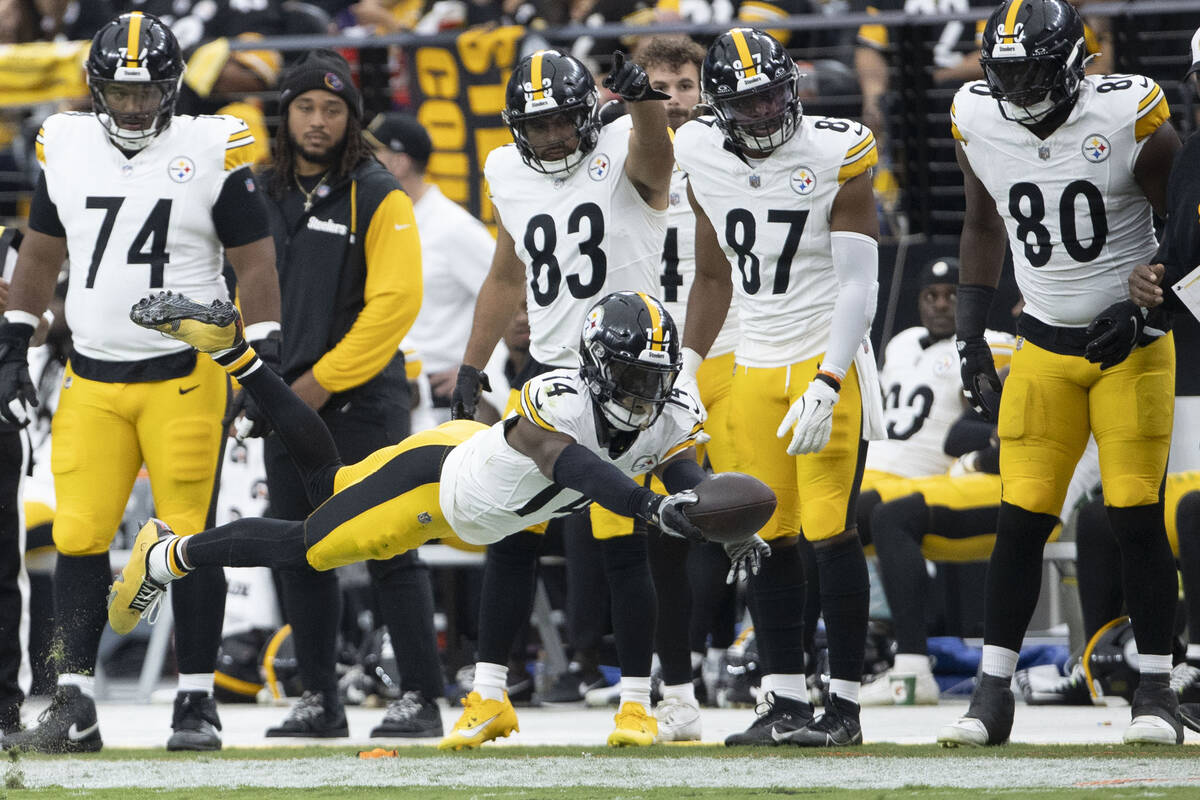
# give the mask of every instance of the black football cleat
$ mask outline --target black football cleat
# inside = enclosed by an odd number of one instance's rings
[[[49,705],[39,716],[35,727],[5,735],[2,745],[5,750],[10,750],[54,754],[96,752],[102,750],[103,744],[99,730],[94,699],[83,694],[79,686],[61,685],[56,688]]]
[[[228,301],[215,300],[207,306],[180,294],[167,291],[147,296],[133,305],[130,311],[130,319],[139,326],[158,331],[172,338],[185,342],[201,352],[212,353],[231,349],[243,340],[240,316],[234,304]]]
[[[167,751],[216,751],[221,749],[222,743],[219,731],[222,727],[217,711],[216,701],[211,694],[201,691],[176,693],[172,724],[173,733],[167,743]]]
[[[830,694],[822,713],[800,729],[775,737],[778,743],[809,747],[837,747],[863,744],[859,715],[860,709],[858,704],[842,698],[835,694]]]
[[[1123,739],[1125,744],[1182,745],[1184,738],[1184,728],[1180,716],[1179,695],[1171,688],[1169,674],[1149,674],[1143,673],[1135,690],[1131,706],[1131,722],[1125,731]]]
[[[724,742],[728,746],[777,746],[781,741],[782,736],[805,727],[813,718],[813,708],[809,703],[796,699],[767,692],[763,700],[755,709],[759,716],[745,731],[729,735]]]
[[[344,708],[335,698],[327,704],[324,693],[320,692],[305,691],[293,706],[281,725],[267,730],[265,735],[269,738],[334,738],[347,737],[349,733]]]
[[[1015,702],[1008,678],[982,674],[973,693],[967,713],[957,721],[942,728],[936,741],[944,747],[1001,745],[1008,741],[1013,725]]]
[[[440,711],[436,702],[425,698],[420,691],[407,691],[399,698],[393,700],[389,703],[382,722],[371,731],[370,737],[431,738],[442,738],[444,732]]]

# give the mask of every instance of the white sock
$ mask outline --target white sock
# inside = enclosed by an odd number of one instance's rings
[[[859,700],[860,682],[831,678],[830,683],[829,691],[831,695],[835,694],[841,698],[857,704]]]
[[[213,693],[214,681],[214,674],[210,672],[208,673],[192,673],[188,674],[180,673],[178,677],[177,693],[190,692],[203,692],[210,695]]]
[[[691,651],[690,656],[691,664],[693,671],[701,667],[704,661],[705,654],[701,652]]]
[[[1140,674],[1167,674],[1171,672],[1172,668],[1172,654],[1159,655],[1141,654],[1139,652],[1137,665]]]
[[[486,700],[502,701],[506,690],[508,667],[504,665],[482,662],[477,662],[475,668],[473,690]]]
[[[622,676],[620,680],[620,701],[622,706],[627,703],[640,703],[647,711],[650,707],[650,677],[628,677]]]
[[[928,657],[923,654],[915,654],[897,653],[895,660],[893,671],[899,674],[930,674],[931,670]]]
[[[663,685],[662,692],[664,701],[673,700],[686,705],[697,706],[698,704],[695,696],[694,685],[690,682],[673,686]]]
[[[787,674],[775,673],[770,676],[772,689],[776,696],[783,697],[803,702],[808,702],[808,689],[805,674]]]
[[[982,654],[982,670],[984,674],[1011,680],[1015,671],[1019,655],[1016,651],[993,645],[984,644]]]
[[[180,555],[179,543],[183,540],[177,536],[173,536],[152,545],[146,556],[149,577],[158,583],[165,584],[177,578],[182,577],[190,571],[190,567],[184,564]],[[173,568],[171,563],[173,559],[175,563]]]
[[[77,686],[81,691],[83,695],[90,698],[94,698],[94,676],[71,673],[60,674],[57,680],[57,686]]]

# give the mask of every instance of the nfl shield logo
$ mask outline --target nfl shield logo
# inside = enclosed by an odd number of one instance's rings
[[[1038,148],[1038,155],[1041,160],[1048,160],[1050,157],[1050,149],[1048,145],[1040,145]]]
[[[755,174],[756,175],[750,175],[748,179],[750,188],[760,188],[761,184],[761,180],[760,176]]]

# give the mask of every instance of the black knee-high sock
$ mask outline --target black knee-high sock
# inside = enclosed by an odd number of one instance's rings
[[[881,504],[881,498],[878,492],[872,489],[860,492],[856,506],[856,524],[860,541],[864,547],[874,544],[873,517],[876,509]]]
[[[803,674],[805,669],[804,632],[804,614],[805,582],[800,553],[797,544],[772,544],[772,554],[763,560],[759,573],[750,579],[749,601],[764,674]]]
[[[601,543],[592,536],[590,518],[580,513],[555,521],[561,528],[566,564],[567,626],[575,660],[587,671],[596,670],[599,660],[599,649],[610,620],[609,605],[609,585],[605,574]]]
[[[305,555],[310,545],[304,540],[304,522],[260,518],[243,518],[204,532],[185,537],[181,543],[186,562],[195,568],[228,566],[233,567],[265,566],[283,570],[298,570],[310,568]]]
[[[1139,652],[1145,654],[1171,654],[1178,585],[1174,559],[1166,535],[1163,514],[1163,502],[1159,502],[1141,506],[1121,508],[1107,507],[1114,533],[1121,547],[1122,581],[1125,598]]]
[[[878,506],[872,517],[873,536],[883,587],[891,613],[898,652],[908,654],[927,654],[925,618],[926,614],[925,600],[929,587],[929,579],[921,549],[921,541],[927,528],[929,512],[922,494],[914,494]]]
[[[858,682],[862,680],[863,665],[869,608],[869,577],[861,543],[853,531],[814,545],[820,581],[821,605],[829,643],[830,676],[834,679]]]
[[[177,623],[175,629],[175,644],[178,669],[181,674],[201,674],[214,672],[220,643],[227,586],[223,569],[215,565],[193,570],[186,580],[175,582],[171,592],[172,606]]]
[[[654,643],[662,666],[663,680],[666,685],[679,685],[690,681],[692,675],[689,642],[689,626],[691,614],[692,592],[688,577],[688,561],[689,541],[651,530],[648,541],[650,562],[657,601],[657,620]]]
[[[1077,583],[1083,619],[1085,641],[1089,641],[1102,626],[1123,613],[1124,597],[1121,582],[1121,562],[1120,549],[1102,500],[1098,498],[1081,507],[1076,519]]]
[[[1044,545],[1058,520],[1054,515],[1034,513],[1002,501],[997,522],[997,540],[988,566],[985,594],[985,643],[1019,651],[1039,596]]]
[[[226,368],[238,378],[263,413],[267,416],[302,478],[312,506],[318,506],[333,494],[334,476],[341,464],[337,448],[327,427],[318,414],[306,404],[270,368],[259,368],[247,375],[238,375]]]
[[[58,645],[55,663],[58,673],[94,674],[100,637],[107,619],[105,600],[112,577],[108,552],[79,556],[64,555],[60,552],[57,556],[53,586],[56,638]]]
[[[622,676],[631,677],[646,677],[650,675],[654,644],[656,607],[655,587],[651,575],[647,549],[647,536],[638,533],[601,541],[605,569],[610,591],[614,637]],[[684,682],[690,681],[690,661],[688,675]]]
[[[1193,491],[1184,496],[1178,504],[1176,521],[1178,538],[1179,562],[1187,614],[1188,642],[1200,644],[1200,491]]]
[[[803,644],[806,657],[806,673],[814,670],[817,660],[815,636],[822,609],[820,594],[821,590],[821,581],[813,543],[801,536],[797,544],[805,583],[805,590],[803,628]]]
[[[383,624],[387,626],[392,641],[402,691],[419,690],[427,700],[434,700],[445,692],[434,623],[434,598],[428,565],[419,559],[416,551],[409,551],[386,561],[368,561]]]
[[[731,645],[735,638],[737,587],[726,584],[725,580],[730,566],[729,559],[721,545],[711,542],[694,543],[689,547],[687,568],[691,592],[691,609],[688,638],[691,652],[704,652],[708,646],[724,649]]]
[[[544,537],[529,531],[523,531],[488,546],[482,583],[479,629],[478,660],[485,663],[506,664],[514,639],[528,620],[533,606],[538,556],[541,550]]]
[[[338,702],[336,664],[336,647],[338,628],[341,617],[341,593],[336,571],[319,572],[307,566],[301,570],[283,570],[278,573],[284,596],[284,607],[288,621],[292,622],[292,634],[296,650],[298,670],[305,690],[324,692],[326,706]],[[303,624],[295,624],[296,620],[302,620]]]

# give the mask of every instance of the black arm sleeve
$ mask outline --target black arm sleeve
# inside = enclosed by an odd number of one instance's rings
[[[944,452],[948,455],[956,458],[968,453],[988,448],[995,424],[984,419],[972,409],[968,409],[956,420],[947,433],[944,443]]]
[[[605,461],[581,445],[574,443],[565,448],[554,463],[553,480],[560,485],[580,492],[605,508],[623,516],[650,519],[661,500],[661,496],[639,485],[612,464]]]
[[[66,232],[58,213],[56,206],[49,196],[44,172],[39,175],[31,204],[29,219],[29,228],[43,234],[60,238],[65,238]]]
[[[230,248],[246,245],[270,235],[268,211],[260,189],[256,183],[252,171],[247,165],[231,172],[227,177],[217,200],[212,209],[212,217],[217,235],[223,247]]]
[[[702,467],[694,460],[690,458],[675,458],[669,462],[661,472],[661,479],[667,491],[673,494],[682,491],[692,489],[708,478]]]

